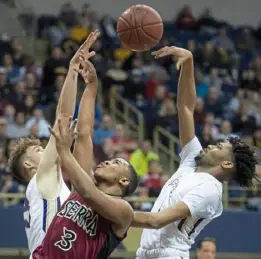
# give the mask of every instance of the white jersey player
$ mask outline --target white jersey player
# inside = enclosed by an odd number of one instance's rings
[[[59,163],[58,154],[56,148],[55,138],[51,136],[45,149],[42,148],[38,139],[24,138],[19,140],[10,157],[9,164],[10,170],[15,177],[28,183],[24,205],[24,220],[29,249],[31,253],[40,245],[45,235],[52,220],[63,203],[69,197],[70,191],[64,182]],[[87,59],[95,55],[95,52],[88,52],[91,46],[97,38],[99,34],[98,32],[92,32],[87,39],[75,54],[70,63],[69,70],[64,83],[57,107],[56,117],[69,117],[73,115],[75,107],[77,88],[77,80],[78,74],[77,69],[79,69],[82,55]],[[54,126],[57,127],[57,121]]]
[[[256,178],[255,167],[257,163],[253,150],[246,144],[237,138],[229,138],[227,142],[219,143],[216,145],[210,145],[207,149],[202,149],[201,145],[195,135],[193,114],[196,101],[196,95],[194,79],[194,75],[193,58],[191,53],[184,49],[173,47],[167,47],[155,52],[156,58],[168,55],[175,55],[178,59],[177,64],[177,68],[182,67],[179,81],[177,103],[179,119],[179,136],[182,149],[180,154],[181,160],[179,168],[164,186],[160,194],[153,207],[152,212],[136,212],[134,216],[132,226],[145,228],[143,231],[139,248],[137,252],[137,259],[153,258],[161,259],[188,259],[191,246],[199,233],[211,220],[221,215],[223,209],[222,204],[222,182],[231,180],[232,179],[236,181],[242,186],[251,186],[253,178]]]

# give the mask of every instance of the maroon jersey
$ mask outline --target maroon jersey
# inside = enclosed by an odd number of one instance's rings
[[[111,222],[101,216],[88,207],[86,205],[82,198],[74,191],[69,197],[53,220],[42,243],[33,253],[32,258],[35,259],[101,259],[108,258],[121,241],[122,239],[117,237],[113,232],[111,226],[112,226]]]

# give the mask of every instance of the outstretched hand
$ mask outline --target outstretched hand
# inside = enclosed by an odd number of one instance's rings
[[[53,128],[49,127],[49,130],[56,140],[56,143],[57,151],[60,152],[64,150],[70,150],[72,143],[74,139],[77,135],[78,134],[76,130],[77,120],[72,120],[72,117],[68,118],[58,118],[57,122],[57,126]]]
[[[78,69],[80,66],[80,56],[85,56],[83,57],[87,60],[94,56],[96,54],[94,50],[90,52],[91,45],[92,46],[99,36],[100,34],[98,30],[94,30],[96,31],[90,33],[84,43],[80,46],[78,50],[73,57],[70,62],[70,67],[73,69]]]
[[[93,83],[93,82],[97,81],[97,77],[96,70],[92,63],[87,59],[84,58],[84,55],[80,55],[80,62],[81,68],[79,68],[73,69],[81,75],[84,80],[86,85],[89,84]]]
[[[187,60],[192,59],[192,53],[188,50],[181,48],[173,46],[170,47],[166,46],[156,51],[152,52],[152,54],[155,58],[156,59],[167,56],[172,55],[173,55],[177,58],[176,69],[179,70],[180,68]]]

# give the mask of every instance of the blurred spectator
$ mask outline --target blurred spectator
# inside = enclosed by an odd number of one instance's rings
[[[19,184],[13,177],[13,176],[9,174],[5,176],[3,187],[2,186],[1,192],[6,193],[23,193],[25,192],[25,188],[24,186]],[[20,202],[20,199],[14,198],[15,199],[10,199],[4,200],[4,204],[2,204],[6,207],[15,205]]]
[[[60,20],[58,20],[45,32],[45,36],[49,43],[50,43],[51,47],[54,47],[60,45],[65,38],[67,37],[68,31],[64,23]]]
[[[60,11],[59,20],[64,23],[67,27],[73,27],[71,26],[75,25],[77,17],[77,13],[73,6],[71,2],[67,2],[63,4]]]
[[[128,158],[129,154],[137,148],[137,143],[132,139],[128,137],[127,138],[126,130],[122,124],[117,124],[115,128],[115,136],[112,138],[113,148],[115,152],[116,153],[120,152],[122,153],[120,154],[125,153]]]
[[[217,118],[218,118],[222,117],[223,113],[223,102],[220,95],[219,91],[214,87],[210,87],[208,93],[207,97],[205,100],[205,107],[206,111],[213,113]]]
[[[103,81],[103,88],[105,92],[105,97],[106,95],[112,87],[116,87],[119,88],[124,86],[128,76],[127,72],[122,69],[122,61],[118,60],[115,60],[112,67],[108,69],[108,70]]]
[[[89,33],[89,29],[88,29],[90,25],[88,16],[79,16],[81,17],[77,17],[77,22],[75,26],[71,28],[71,39],[77,41],[77,42],[81,42],[87,37]]]
[[[208,147],[207,146],[214,143],[214,140],[212,136],[211,127],[208,123],[204,124],[199,135],[201,142],[202,146]]]
[[[133,69],[131,72],[130,76],[126,82],[124,88],[123,95],[126,99],[131,100],[136,100],[136,97],[139,95],[145,96],[145,84],[142,77],[143,77],[143,73],[141,69]]]
[[[206,82],[204,80],[204,76],[202,72],[198,69],[195,72],[195,76],[196,88],[197,96],[203,98],[203,99],[207,96],[210,85]]]
[[[196,103],[194,114],[194,120],[196,125],[201,125],[203,124],[205,120],[206,114],[204,107],[204,100],[202,98],[198,97]]]
[[[206,123],[209,127],[210,134],[212,138],[216,138],[216,136],[218,133],[218,128],[216,124],[217,124],[215,118],[214,114],[212,113],[207,113],[205,119],[205,125]]]
[[[182,29],[191,29],[189,30],[195,29],[197,28],[197,24],[196,19],[193,15],[191,7],[187,5],[185,5],[180,11],[177,16],[176,20],[176,24],[177,28]]]
[[[48,127],[49,125],[45,118],[44,118],[42,110],[38,108],[36,108],[33,113],[33,117],[28,120],[26,124],[26,128],[29,130],[33,130],[33,133],[40,138],[47,138],[51,135],[50,134]],[[32,128],[33,126],[33,129]]]
[[[56,74],[62,71],[64,71],[66,75],[67,67],[67,61],[63,56],[63,55],[62,51],[60,47],[55,47],[52,49],[52,53],[51,55],[46,61],[43,67],[43,73],[42,88],[42,92],[45,93],[46,89],[48,92],[48,88],[54,84]]]
[[[138,176],[142,177],[144,174],[148,172],[149,168],[149,164],[148,164],[150,160],[159,160],[159,156],[155,153],[152,150],[151,142],[149,140],[145,140],[141,143],[140,147],[133,152],[130,157],[130,162],[135,169],[138,175]]]
[[[24,54],[22,45],[18,38],[14,37],[12,40],[11,44],[12,50],[12,57],[14,65],[14,66],[19,67],[20,67],[24,66],[25,62],[25,54]]]
[[[255,49],[256,45],[256,40],[253,36],[251,31],[250,28],[246,27],[244,29],[243,27],[241,34],[237,40],[236,43],[236,45],[239,50],[248,51],[253,51]]]
[[[115,136],[115,128],[113,127],[113,123],[111,117],[108,115],[104,115],[102,121],[102,125],[98,127],[94,131],[94,144],[98,145],[102,145],[105,139],[109,138],[113,138],[111,137]]]
[[[241,88],[246,89],[244,90],[256,91],[256,92],[260,91],[261,87],[261,77],[257,76],[259,75],[255,73],[254,70],[250,69],[244,73],[243,80],[241,82]]]
[[[166,178],[163,173],[157,160],[150,160],[149,163],[149,171],[145,174],[143,178],[143,182],[144,186],[148,188],[148,193],[149,197],[158,197],[162,188],[166,181]]]
[[[218,69],[214,67],[213,66],[210,70],[210,74],[206,76],[205,76],[204,80],[206,84],[213,86],[215,86],[220,92],[223,81],[222,80],[218,75]]]
[[[9,123],[9,124],[14,122],[15,120],[15,116],[16,110],[14,106],[10,104],[8,104],[5,106],[4,113],[4,117],[7,123]]]
[[[177,132],[177,124],[178,126],[177,119],[177,112],[175,102],[170,98],[166,98],[161,104],[157,113],[157,124],[160,125],[171,132]]]
[[[232,127],[230,122],[225,120],[223,121],[222,122],[220,128],[220,132],[215,136],[215,140],[220,141],[226,141],[226,139],[230,136],[235,136],[234,132],[233,134],[232,131]]]
[[[7,143],[6,135],[7,127],[7,122],[5,118],[0,118],[0,148],[5,148]]]
[[[27,136],[29,135],[29,131],[25,124],[26,123],[25,118],[25,114],[22,112],[17,112],[15,118],[15,122],[12,123],[7,125],[7,137],[13,139],[15,139]]]
[[[220,28],[218,35],[212,40],[214,45],[219,48],[222,48],[231,52],[235,52],[235,47],[233,41],[228,37],[227,32],[227,28],[225,27],[221,27],[223,28]]]
[[[244,93],[243,89],[240,89],[240,87],[237,91],[235,96],[231,98],[231,99],[228,105],[229,118],[231,118],[231,116],[239,111],[240,105],[244,100],[245,93]]]
[[[102,31],[107,38],[107,39],[112,40],[116,39],[117,35],[117,33],[115,29],[114,21],[113,20],[109,15],[106,15],[102,18],[101,23],[101,27]]]
[[[7,81],[10,83],[17,83],[21,76],[20,69],[16,66],[14,65],[13,60],[11,54],[6,53],[3,57],[3,65],[6,70],[7,77]]]
[[[197,250],[197,259],[215,259],[216,257],[216,242],[214,238],[211,238],[207,237],[205,238],[199,242]]]
[[[233,131],[237,133],[240,133],[244,135],[251,134],[256,128],[256,119],[251,115],[249,115],[249,113],[248,108],[246,104],[241,104],[240,108],[238,113],[234,116],[232,124],[233,124]]]
[[[215,49],[215,48],[212,42],[209,41],[204,44],[202,49],[200,49],[199,55],[198,55],[196,60],[196,64],[199,64],[200,66],[201,67],[209,69],[211,66],[220,64],[219,63],[219,56]]]

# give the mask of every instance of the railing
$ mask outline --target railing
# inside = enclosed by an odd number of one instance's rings
[[[115,120],[118,120],[123,121],[124,125],[125,124],[129,131],[134,133],[136,138],[141,142],[144,138],[144,120],[142,112],[140,111],[126,100],[118,94],[116,90],[111,92],[110,97],[110,111]]]
[[[172,175],[176,170],[177,166],[180,161],[179,157],[176,153],[176,148],[179,144],[179,140],[173,135],[170,132],[159,126],[158,125],[154,131],[154,147],[155,151],[159,154],[163,154],[167,156],[167,161],[168,165],[167,169]]]
[[[255,185],[255,187],[251,188],[242,188],[238,186],[229,186],[227,182],[226,182],[224,183],[223,184],[223,203],[224,209],[225,209],[229,208],[231,204],[244,205],[245,203],[249,198],[245,195],[243,195],[247,192],[251,192],[254,196],[261,192],[261,186],[259,185]],[[0,198],[3,202],[4,205],[6,201],[7,201],[11,199],[18,201],[24,198],[24,194],[22,193],[0,193]],[[125,197],[125,199],[129,202],[141,202],[139,203],[146,202],[154,202],[157,198],[133,196],[129,197]],[[231,191],[242,191],[242,196],[238,197],[230,197],[229,192]],[[5,204],[8,206],[9,202]],[[11,202],[11,206],[12,204],[14,202]]]

